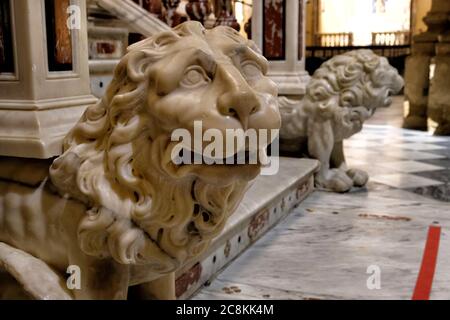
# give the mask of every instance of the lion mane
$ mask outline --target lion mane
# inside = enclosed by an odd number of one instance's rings
[[[384,57],[377,56],[373,51],[366,49],[362,49],[349,52],[335,57],[324,63],[314,74],[307,88],[307,95],[314,101],[321,101],[318,103],[319,109],[324,117],[331,116],[335,113],[335,108],[346,106],[365,106],[373,111],[376,107],[380,96],[384,99],[389,99],[389,94],[388,90],[395,91],[399,91],[403,85],[395,83],[399,72],[390,66],[388,60]],[[382,104],[389,104],[389,100],[384,100]],[[338,103],[333,99],[338,98]]]
[[[84,115],[64,140],[63,154],[55,160],[50,169],[50,178],[62,196],[68,197],[83,202],[87,210],[78,227],[78,236],[81,249],[87,254],[99,257],[112,257],[121,264],[148,264],[157,272],[171,272],[186,260],[200,254],[212,238],[221,232],[228,214],[232,213],[242,197],[248,181],[238,180],[226,186],[210,185],[194,174],[180,176],[175,172],[163,169],[169,166],[164,154],[170,141],[170,133],[165,132],[162,125],[155,121],[148,109],[146,91],[154,84],[150,75],[153,64],[163,57],[172,54],[171,45],[182,37],[192,35],[203,38],[206,31],[199,23],[185,23],[174,29],[144,40],[131,46],[116,68],[113,79],[104,97],[85,111]],[[145,163],[149,175],[139,171],[138,163]],[[242,43],[244,39],[225,29],[229,35]]]
[[[343,108],[348,108],[364,106],[372,115],[379,106],[387,106],[391,103],[390,94],[399,92],[403,86],[403,82],[396,69],[391,66],[386,58],[377,55],[370,49],[360,49],[336,56],[322,64],[320,68],[316,70],[307,86],[306,93],[301,101],[291,101],[285,98],[280,98],[280,107],[283,123],[280,133],[282,138],[291,139],[298,137],[301,130],[305,125],[305,118],[313,117],[318,121],[330,120],[345,127]]]

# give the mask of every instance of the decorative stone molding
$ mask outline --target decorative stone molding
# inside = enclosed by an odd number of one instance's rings
[[[46,158],[58,155],[62,152],[62,139],[77,120],[87,106],[97,100],[90,94],[87,52],[86,17],[85,0],[70,1],[77,9],[72,9],[70,20],[67,11],[69,2],[59,1],[14,0],[10,2],[10,10],[13,52],[13,71],[0,73],[0,155],[23,157]],[[74,22],[72,30],[68,28],[67,23]],[[48,6],[55,4],[54,8]]]

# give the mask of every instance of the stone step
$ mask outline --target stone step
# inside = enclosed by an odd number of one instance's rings
[[[316,160],[288,158],[281,157],[279,170],[277,174],[272,176],[260,176],[250,188],[236,211],[229,219],[223,231],[212,243],[202,256],[178,271],[176,277],[176,294],[178,299],[187,299],[219,273],[225,267],[253,244],[260,237],[284,218],[313,191],[314,182],[313,175],[318,168],[319,164]]]

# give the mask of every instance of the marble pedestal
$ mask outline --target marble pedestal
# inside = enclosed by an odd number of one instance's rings
[[[176,277],[176,294],[178,299],[187,299],[206,284],[230,263],[264,234],[284,218],[312,192],[314,187],[313,174],[318,168],[319,164],[316,160],[288,158],[281,158],[279,172],[273,176],[260,176],[248,191],[237,210],[229,219],[224,230],[212,243],[204,254],[198,259],[178,271]]]

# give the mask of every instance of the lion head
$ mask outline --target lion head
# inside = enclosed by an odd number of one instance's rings
[[[388,107],[391,103],[390,95],[398,93],[402,89],[404,82],[396,69],[390,65],[386,58],[378,56],[370,50],[362,49],[336,56],[323,64],[314,74],[307,88],[307,92],[304,101],[304,106],[311,113],[324,120],[332,118],[335,125],[335,138],[340,139],[348,138],[361,130],[364,122],[373,115],[378,107]]]
[[[130,46],[127,53],[116,67],[114,77],[104,97],[96,104],[87,108],[83,116],[64,140],[64,153],[55,160],[50,169],[51,180],[61,194],[84,202],[88,209],[78,228],[80,248],[87,254],[102,257],[111,256],[122,264],[146,264],[160,273],[173,271],[185,261],[199,254],[222,229],[228,217],[236,207],[243,195],[249,182],[259,174],[261,164],[226,165],[214,164],[175,164],[170,156],[175,144],[171,139],[171,133],[176,129],[182,128],[192,131],[194,121],[202,121],[203,129],[214,128],[223,132],[227,129],[278,129],[281,123],[276,98],[277,92],[276,85],[265,76],[268,64],[253,44],[231,28],[222,26],[207,31],[198,22],[187,22],[170,31],[161,33]]]

